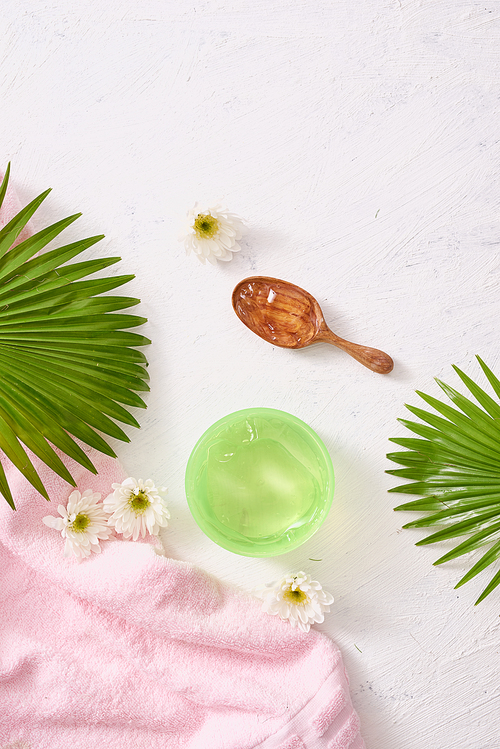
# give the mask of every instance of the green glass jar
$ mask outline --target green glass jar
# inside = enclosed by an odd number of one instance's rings
[[[310,538],[322,524],[331,506],[334,488],[334,474],[331,459],[322,441],[310,427],[299,419],[283,411],[264,408],[255,408],[235,412],[216,422],[204,433],[195,446],[187,464],[185,484],[188,504],[195,520],[208,537],[223,548],[241,555],[255,557],[271,557],[293,550]]]

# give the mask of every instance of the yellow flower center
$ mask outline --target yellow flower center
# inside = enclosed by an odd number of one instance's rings
[[[136,515],[143,514],[150,505],[151,503],[147,493],[143,490],[138,489],[134,491],[131,495],[129,501],[129,505]]]
[[[212,238],[219,232],[219,221],[210,214],[198,214],[194,222],[194,228],[196,233],[199,238]]]
[[[309,602],[309,598],[306,593],[299,589],[292,590],[291,586],[285,591],[283,595],[283,599],[294,605],[302,606]]]
[[[79,513],[69,527],[72,530],[78,533],[84,532],[90,524],[90,518],[83,513]]]

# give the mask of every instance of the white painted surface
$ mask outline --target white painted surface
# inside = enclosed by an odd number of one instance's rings
[[[121,254],[120,271],[137,274],[126,293],[142,297],[141,313],[149,317],[151,390],[140,433],[131,429],[132,444],[115,446],[130,474],[168,484],[172,521],[165,538],[171,556],[193,562],[248,589],[291,568],[309,569],[337,599],[323,628],[342,648],[368,749],[499,749],[499,592],[473,608],[486,577],[453,591],[464,569],[462,562],[432,568],[440,550],[414,547],[421,533],[400,530],[409,517],[391,510],[404,496],[386,494],[396,481],[386,474],[389,437],[403,434],[404,402],[417,403],[416,388],[436,394],[435,375],[456,386],[452,362],[478,378],[477,352],[499,373],[499,183],[500,4],[491,0],[304,0],[210,0],[192,3],[169,0],[53,0],[3,3],[0,76],[2,124],[0,163],[12,159],[14,184],[24,202],[51,185],[54,191],[38,214],[39,224],[81,210],[84,215],[65,235],[70,238],[104,232],[106,237],[94,254]],[[213,422],[229,412],[251,406],[283,408],[308,422],[321,435],[333,457],[337,480],[334,508],[322,530],[300,550],[269,561],[238,557],[212,544],[195,525],[185,502],[183,482],[186,459],[199,436]],[[283,277],[315,294],[334,330],[344,337],[387,350],[397,362],[391,376],[377,376],[326,343],[297,353],[271,347],[246,330],[231,311],[231,291],[240,279],[255,274]],[[176,234],[186,211],[196,200],[221,198],[250,225],[240,255],[214,269],[185,256]]]

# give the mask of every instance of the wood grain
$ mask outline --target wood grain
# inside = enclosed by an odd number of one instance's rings
[[[233,308],[240,319],[249,329],[268,342],[284,348],[300,349],[321,341],[329,343],[343,350],[372,371],[383,374],[391,372],[394,365],[390,356],[380,350],[347,341],[334,334],[326,324],[322,311],[316,299],[302,288],[283,280],[262,276],[255,276],[244,279],[235,287],[232,297]]]

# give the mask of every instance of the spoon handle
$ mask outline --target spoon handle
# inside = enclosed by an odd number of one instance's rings
[[[321,335],[316,340],[329,343],[341,349],[352,356],[352,357],[371,370],[378,373],[386,374],[392,371],[394,364],[392,358],[387,354],[377,349],[353,343],[345,340],[334,334],[330,329],[321,332]]]

